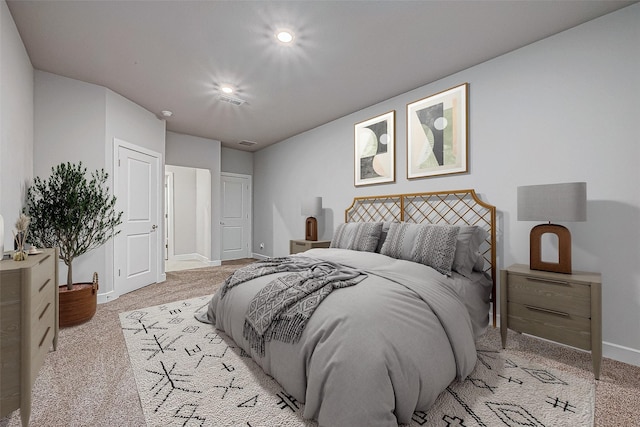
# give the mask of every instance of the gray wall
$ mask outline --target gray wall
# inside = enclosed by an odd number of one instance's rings
[[[170,165],[207,169],[211,172],[211,226],[210,230],[211,238],[211,260],[213,264],[219,264],[221,260],[220,235],[220,207],[219,203],[220,197],[221,145],[219,141],[213,140],[171,132],[166,132],[166,163]]]
[[[224,172],[248,175],[253,175],[253,153],[224,147],[221,147],[221,171]]]
[[[320,238],[330,239],[335,226],[344,220],[344,210],[356,196],[471,188],[475,188],[484,200],[497,206],[499,222],[498,268],[503,268],[515,262],[528,263],[529,232],[534,223],[516,221],[516,186],[586,180],[588,188],[588,222],[567,224],[573,234],[573,265],[576,270],[599,271],[603,274],[603,329],[605,356],[640,364],[640,267],[640,170],[637,166],[640,155],[637,126],[640,109],[640,3],[616,12],[347,116],[254,153],[254,253],[277,256],[287,254],[289,239],[304,237],[304,219],[300,212],[300,200],[306,195],[323,196],[324,215],[319,220]],[[470,83],[469,110],[470,169],[468,174],[413,180],[406,180],[406,104],[464,82]],[[353,184],[353,124],[396,109],[397,138],[396,183],[355,188]],[[265,242],[265,251],[258,249],[261,242]],[[423,66],[430,66],[426,57]]]
[[[4,221],[4,248],[13,249],[13,235],[14,225],[22,209],[26,189],[33,176],[33,97],[34,93],[33,68],[6,3],[1,0],[0,5],[0,213]]]
[[[114,138],[154,151],[160,155],[162,169],[165,147],[165,122],[136,104],[106,88],[42,71],[35,71],[34,134],[34,174],[43,178],[49,176],[52,167],[62,162],[81,162],[90,171],[104,169],[109,175],[108,185],[112,190]],[[90,281],[94,271],[99,273],[100,281],[99,302],[113,293],[113,238],[106,244],[83,255],[74,261],[74,282]],[[66,266],[60,264],[60,278],[63,284],[66,280]],[[162,254],[158,264],[163,273]],[[163,226],[160,222],[160,235],[164,235]],[[161,239],[158,246],[163,246]]]

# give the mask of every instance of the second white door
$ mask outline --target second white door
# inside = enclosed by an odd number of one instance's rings
[[[221,174],[221,191],[222,213],[221,218],[222,256],[222,260],[229,260],[249,257],[251,213],[251,176],[232,174]]]

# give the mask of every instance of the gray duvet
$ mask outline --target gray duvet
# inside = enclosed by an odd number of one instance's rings
[[[322,427],[391,426],[409,423],[414,410],[428,410],[438,396],[455,378],[464,379],[477,363],[472,324],[465,306],[444,276],[421,264],[391,258],[380,254],[339,249],[312,249],[302,255],[341,264],[366,271],[368,277],[356,285],[335,290],[319,305],[308,322],[298,342],[291,344],[273,340],[266,343],[264,357],[257,354],[243,337],[243,327],[249,304],[258,291],[281,273],[260,277],[234,287],[221,299],[217,292],[210,302],[206,319],[227,334],[294,397],[305,404],[304,417],[317,420]]]

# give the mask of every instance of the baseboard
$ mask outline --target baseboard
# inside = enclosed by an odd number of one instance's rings
[[[635,349],[611,343],[607,342],[603,342],[603,356],[611,359],[626,363],[632,365],[640,367],[640,350]]]
[[[269,256],[261,255],[263,254],[253,253],[251,257],[257,259],[262,260],[270,258]]]
[[[109,302],[114,300],[118,298],[118,295],[114,292],[116,291],[111,291],[103,293],[98,293],[97,298],[97,304],[101,304]]]
[[[207,262],[209,266],[215,267],[223,265],[221,260],[208,260],[203,262]]]

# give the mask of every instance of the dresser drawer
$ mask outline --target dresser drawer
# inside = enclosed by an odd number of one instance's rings
[[[46,301],[52,303],[54,302],[55,296],[54,292],[58,292],[55,288],[55,280],[52,278],[44,280],[39,286],[33,286],[36,288],[36,292],[32,294],[31,299],[31,305],[33,313],[36,313],[37,309]]]
[[[510,274],[509,277],[507,295],[508,301],[566,313],[586,318],[590,317],[591,304],[590,303],[590,286],[569,281],[557,280],[527,276],[515,274]]]
[[[31,255],[37,257],[42,257],[42,259],[37,259],[38,262],[31,268],[31,294],[32,298],[36,298],[42,291],[47,282],[54,282],[56,278],[52,277],[52,273],[55,272],[55,257],[50,254],[41,254],[37,255]]]

